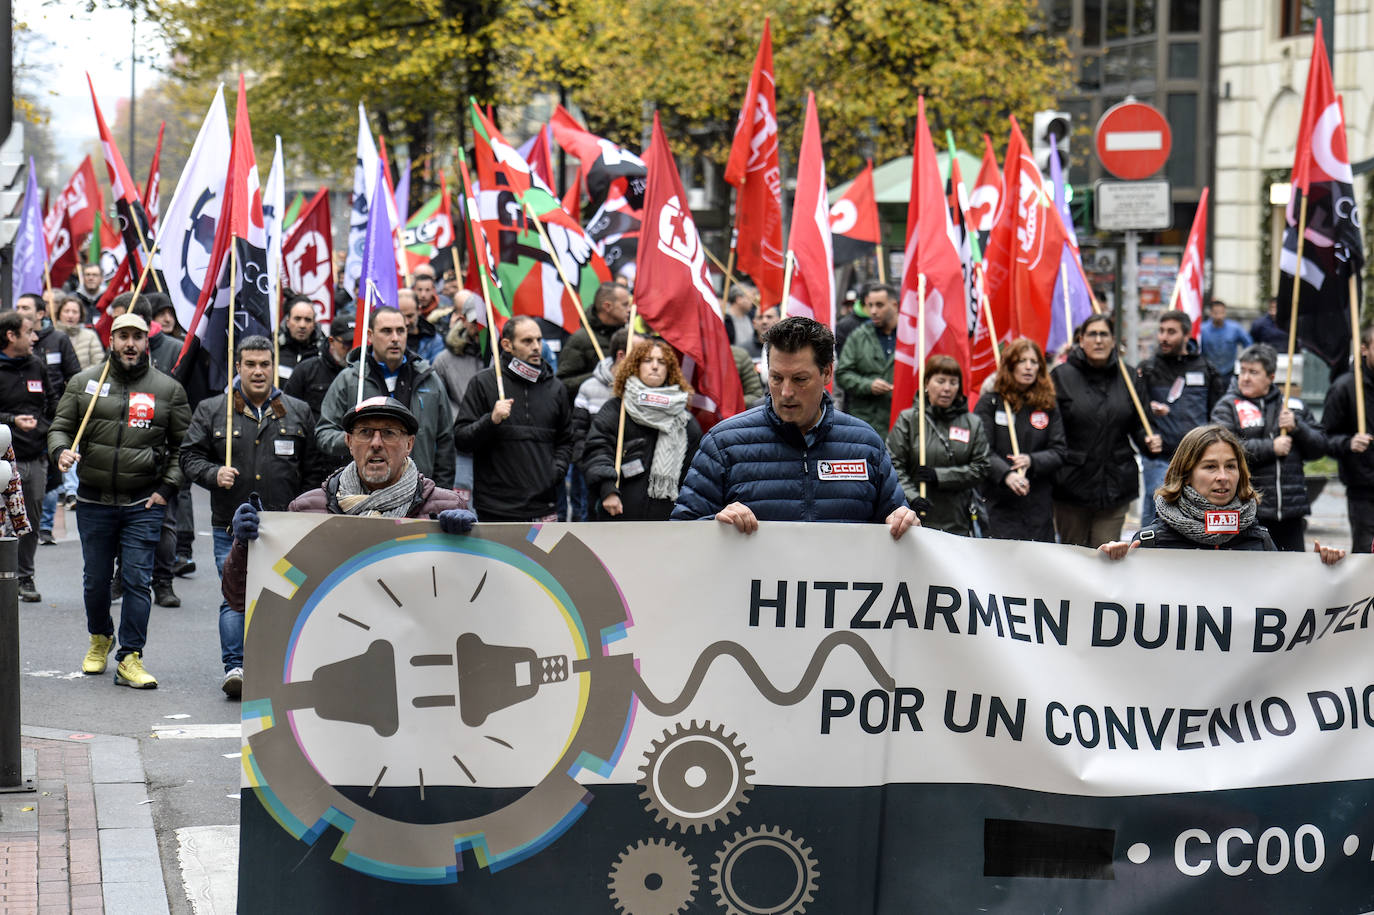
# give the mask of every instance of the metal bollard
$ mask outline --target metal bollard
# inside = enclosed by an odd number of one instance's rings
[[[18,539],[11,537],[0,537],[0,791],[24,790],[22,755],[21,756],[19,619],[18,614]]]

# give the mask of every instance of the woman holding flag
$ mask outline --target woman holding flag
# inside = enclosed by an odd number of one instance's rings
[[[1063,423],[1043,353],[1035,341],[1022,337],[1008,344],[1003,351],[992,391],[980,398],[974,413],[980,417],[990,440],[990,463],[983,490],[988,508],[988,532],[993,538],[1055,542],[1052,490],[1055,475],[1065,460],[1067,449]]]

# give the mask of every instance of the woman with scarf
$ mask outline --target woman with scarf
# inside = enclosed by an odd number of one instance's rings
[[[700,425],[687,409],[691,389],[682,375],[674,350],[660,340],[639,340],[615,370],[613,394],[595,415],[588,433],[581,466],[601,520],[668,520],[702,435]],[[618,479],[616,469],[617,442],[622,401],[625,406],[624,430]]]
[[[1043,353],[1036,343],[1023,337],[1009,344],[1002,352],[993,390],[980,398],[974,412],[987,430],[991,452],[989,469],[982,486],[988,510],[988,537],[1055,543],[1052,494],[1054,476],[1062,464],[1067,450],[1063,424]]]
[[[1232,432],[1218,424],[1196,427],[1183,437],[1168,467],[1163,483],[1155,492],[1156,521],[1139,531],[1131,542],[1115,541],[1100,545],[1099,551],[1116,560],[1124,557],[1134,548],[1195,549],[1273,551],[1277,549],[1266,528],[1257,521],[1260,494],[1253,488],[1242,444]],[[1344,557],[1345,550],[1315,545],[1323,563],[1332,564]]]
[[[888,435],[887,442],[893,464],[908,501],[922,518],[924,526],[964,536],[972,535],[973,488],[983,480],[989,465],[989,445],[982,421],[968,411],[967,400],[962,392],[962,373],[958,362],[949,356],[935,355],[927,359],[923,376],[926,389],[925,454],[922,464],[919,439],[920,425],[915,406],[903,410]],[[927,484],[924,500],[920,496],[921,483]]]

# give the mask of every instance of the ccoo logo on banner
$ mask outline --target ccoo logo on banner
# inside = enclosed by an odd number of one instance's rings
[[[550,525],[479,524],[470,536],[444,536],[432,522],[267,513],[250,555],[239,904],[243,911],[354,910],[528,912],[908,913],[913,911],[1362,912],[1374,908],[1374,680],[1369,665],[1374,558],[1354,556],[1331,568],[1311,556],[1142,551],[1115,565],[1076,547],[963,539],[919,529],[894,544],[884,527],[770,524],[748,539],[718,524]]]

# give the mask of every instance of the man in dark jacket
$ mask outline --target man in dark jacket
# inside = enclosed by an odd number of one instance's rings
[[[147,351],[147,324],[135,314],[123,314],[113,322],[108,376],[103,384],[99,381],[103,365],[93,366],[73,378],[61,400],[47,440],[49,453],[62,471],[78,466],[78,527],[82,545],[84,600],[91,645],[81,668],[88,674],[104,673],[113,643],[114,627],[110,612],[110,580],[116,555],[122,556],[123,597],[115,684],[154,689],[158,682],[142,665],[149,615],[152,566],[166,504],[182,483],[178,452],[191,416],[185,392],[176,380],[150,367]],[[73,441],[93,398],[95,403],[78,452]]]
[[[1154,521],[1154,492],[1163,482],[1166,470],[1180,441],[1192,429],[1208,423],[1212,409],[1225,391],[1225,382],[1191,339],[1192,321],[1183,311],[1173,310],[1160,315],[1156,353],[1140,363],[1137,370],[1148,395],[1153,428],[1162,437],[1162,451],[1157,455],[1146,453],[1142,455],[1144,489],[1141,505],[1141,526],[1146,527]]]
[[[469,531],[477,519],[461,494],[438,486],[419,472],[409,456],[420,426],[415,416],[395,398],[381,396],[365,400],[348,411],[342,420],[352,460],[331,474],[319,488],[308,490],[290,503],[288,511],[402,518],[435,518],[445,533],[460,534]],[[232,518],[234,540],[224,563],[221,585],[223,597],[234,613],[244,613],[247,565],[247,543],[259,536],[260,519],[257,507],[247,501],[239,506]]]
[[[0,422],[9,426],[12,432],[12,444],[23,491],[26,513],[30,521],[29,530],[18,538],[18,588],[21,601],[36,602],[42,598],[34,584],[34,560],[39,539],[33,522],[39,518],[48,474],[46,436],[60,396],[53,389],[45,366],[33,353],[33,322],[18,310],[0,313],[0,402]]]
[[[179,458],[186,478],[210,491],[214,556],[217,570],[222,576],[224,562],[233,541],[228,532],[234,511],[256,491],[265,510],[283,511],[297,494],[315,484],[309,475],[315,466],[313,422],[308,404],[282,393],[273,384],[273,343],[264,336],[247,336],[238,347],[235,366],[238,379],[234,387],[230,463],[226,465],[225,426],[229,416],[226,393],[202,401],[194,411]],[[243,616],[222,603],[219,616],[219,632],[224,673],[220,688],[232,699],[241,696],[243,670]]]
[[[874,285],[866,295],[864,305],[872,320],[856,328],[848,338],[835,371],[836,381],[844,391],[846,407],[849,413],[869,423],[880,437],[885,437],[890,427],[896,336],[898,321],[898,300],[896,291],[887,285]],[[902,410],[911,404],[902,404]]]
[[[18,296],[15,306],[16,311],[30,319],[36,336],[33,346],[33,354],[46,370],[45,385],[55,399],[60,399],[68,380],[82,369],[70,337],[59,331],[45,313],[42,299],[33,293]],[[56,542],[52,534],[61,479],[54,466],[47,466],[48,478],[44,481],[31,484],[24,476],[26,498],[30,493],[30,487],[38,490],[36,494],[41,499],[42,515],[30,514],[30,522],[37,520],[37,543],[50,546]],[[52,294],[57,310],[66,300],[65,294],[53,289]]]
[[[1348,517],[1352,536],[1352,552],[1369,553],[1374,550],[1374,450],[1370,433],[1359,429],[1355,394],[1356,374],[1352,371],[1342,375],[1333,383],[1326,397],[1323,415],[1323,426],[1331,454],[1337,459],[1340,477],[1346,488]],[[1362,380],[1366,410],[1374,409],[1374,323],[1362,327],[1359,358],[1362,362]]]
[[[346,366],[355,330],[351,321],[337,319],[332,322],[328,336],[321,335],[317,357],[299,363],[288,378],[284,378],[282,384],[283,392],[309,404],[316,423],[319,419],[324,397],[335,378]]]
[[[1277,353],[1267,344],[1252,344],[1238,357],[1239,371],[1236,380],[1215,407],[1210,420],[1236,433],[1245,450],[1253,488],[1261,494],[1258,516],[1280,550],[1303,552],[1306,516],[1310,513],[1303,468],[1304,461],[1317,459],[1326,453],[1326,437],[1297,397],[1284,403],[1281,389],[1273,384],[1277,366]]]
[[[610,337],[616,329],[626,324],[629,315],[630,293],[625,286],[611,281],[600,286],[594,297],[591,314],[585,316],[585,324],[569,337],[559,351],[557,377],[566,385],[567,399],[571,402],[580,386],[592,373],[600,358],[608,355]],[[590,334],[595,334],[601,353],[599,358],[592,342]]]
[[[494,368],[482,369],[467,387],[456,423],[455,436],[458,449],[473,454],[475,508],[484,520],[521,521],[553,521],[556,507],[556,489],[563,481],[573,451],[572,412],[564,385],[557,380],[541,356],[542,335],[538,324],[528,316],[516,316],[507,322],[500,337],[502,381],[505,397],[501,397]]]
[[[427,361],[406,351],[407,332],[404,317],[394,308],[377,308],[370,313],[363,397],[392,396],[406,406],[420,422],[412,458],[421,472],[446,489],[452,486],[455,460],[452,416],[444,386]],[[357,402],[359,353],[351,353],[348,368],[336,376],[324,398],[316,433],[318,448],[337,465],[348,460],[349,451],[346,434],[341,425],[342,418]]]
[[[100,264],[85,264],[81,269],[81,285],[75,290],[74,295],[82,305],[85,323],[92,324],[100,317],[97,307],[100,298],[104,290],[104,278]]]
[[[834,335],[823,325],[808,318],[794,317],[778,322],[763,336],[764,350],[769,366],[769,396],[766,403],[718,423],[703,437],[671,516],[674,521],[713,518],[747,534],[757,530],[759,520],[886,523],[895,539],[920,521],[907,504],[883,440],[863,421],[837,411],[825,390],[833,376]]]
[[[292,375],[298,365],[319,355],[324,335],[318,328],[314,301],[303,295],[294,295],[285,302],[286,315],[278,332],[279,363],[277,368],[280,383],[284,384]]]

